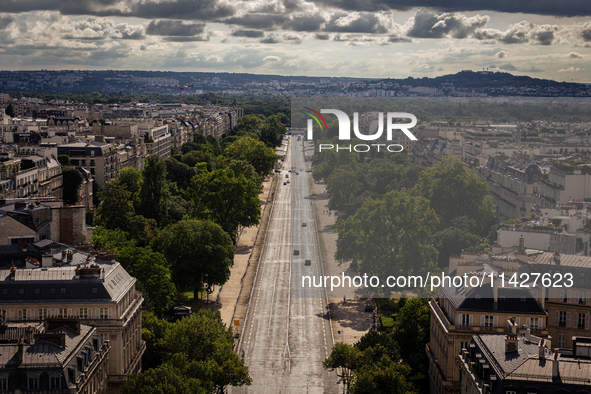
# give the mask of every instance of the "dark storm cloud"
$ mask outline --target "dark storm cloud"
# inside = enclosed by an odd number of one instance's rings
[[[411,29],[407,33],[408,37],[425,38],[442,38],[450,36],[459,39],[473,36],[477,30],[485,27],[490,18],[486,16],[477,15],[473,17],[469,17],[459,14],[445,14],[438,15],[426,10],[418,10],[414,17],[414,22]]]
[[[15,19],[11,16],[0,16],[0,30],[6,29],[14,20]]]
[[[17,13],[42,10],[57,11],[65,15],[123,16],[136,17],[151,19],[176,19],[209,21],[232,16],[236,13],[235,7],[227,4],[221,4],[216,0],[179,0],[167,1],[145,0],[141,1],[133,0],[88,0],[84,1],[76,0],[0,0],[0,11],[8,13]]]
[[[591,22],[587,22],[583,27],[580,33],[580,37],[585,41],[587,42],[591,42]]]
[[[146,33],[150,35],[167,36],[176,36],[183,37],[194,36],[202,33],[205,29],[205,23],[190,24],[180,21],[162,20],[150,21],[146,29]]]
[[[255,29],[268,29],[273,28],[281,24],[286,21],[287,17],[281,15],[259,14],[244,14],[246,15],[232,17],[224,20],[223,22],[227,24],[233,24]]]
[[[330,35],[325,33],[319,33],[315,35],[315,38],[319,40],[328,40],[330,39]]]
[[[330,19],[326,24],[324,31],[330,32],[349,33],[365,33],[384,34],[388,32],[388,27],[383,25],[382,21],[375,14],[369,13],[361,13],[358,18],[349,20],[349,14],[340,12],[332,15]]]
[[[238,29],[240,30],[235,30],[231,32],[231,35],[235,37],[256,38],[260,38],[264,36],[264,32],[263,31],[255,30],[246,30]]]
[[[522,13],[561,16],[591,16],[591,3],[587,0],[565,0],[559,3],[554,0],[520,1],[510,0],[481,0],[477,1],[455,0],[446,0],[445,2],[433,0],[322,0],[316,0],[315,4],[352,11],[367,11],[371,12],[389,10],[408,10],[420,7],[431,8],[441,12],[482,11],[493,11],[511,13]]]

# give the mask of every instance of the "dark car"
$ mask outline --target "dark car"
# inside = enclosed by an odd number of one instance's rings
[[[310,266],[311,264],[311,260],[305,260],[305,264],[306,266]]]
[[[369,303],[367,304],[366,304],[364,309],[366,313],[367,312],[373,312],[375,308],[374,304],[373,303]]]

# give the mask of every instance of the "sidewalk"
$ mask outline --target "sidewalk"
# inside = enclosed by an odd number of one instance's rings
[[[277,182],[277,177],[273,176],[264,180],[262,193],[258,196],[262,206],[261,225],[242,229],[238,239],[234,259],[234,264],[230,271],[230,278],[227,283],[220,287],[216,287],[210,297],[210,299],[216,300],[212,310],[220,312],[222,320],[229,327],[233,327],[233,320],[239,320],[242,325],[246,313],[249,297],[255,274],[264,232],[272,203],[270,194]]]
[[[354,344],[364,335],[368,332],[370,325],[373,321],[371,313],[364,312],[364,308],[368,300],[364,298],[348,298],[343,302],[343,295],[336,292],[332,294],[328,292],[328,301],[330,309],[334,341]],[[316,217],[316,221],[322,259],[324,275],[339,275],[343,272],[349,275],[357,275],[349,270],[349,263],[339,266],[334,256],[336,251],[336,243],[339,235],[331,229],[336,220],[336,213],[328,209],[329,196],[324,183],[312,181],[311,187],[312,199]]]

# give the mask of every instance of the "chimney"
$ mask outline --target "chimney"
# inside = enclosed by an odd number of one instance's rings
[[[508,333],[511,335],[517,335],[517,325],[512,317],[507,321],[508,327]]]
[[[528,257],[527,259],[527,254],[525,250],[524,243],[524,238],[522,234],[519,239],[519,246],[517,251],[515,254],[516,259],[521,262],[527,263]]]
[[[540,359],[544,359],[545,357],[545,351],[544,338],[542,338],[538,346],[539,350],[539,357]]]
[[[15,280],[16,271],[17,269],[14,264],[15,263],[13,263],[10,269],[10,276],[12,280]]]
[[[61,252],[61,259],[63,260],[65,259],[67,254],[67,250],[65,249],[64,248]]]
[[[493,294],[494,306],[496,307],[498,302],[499,294],[498,283],[496,275],[495,275],[490,279],[492,280],[493,288]]]
[[[555,379],[556,379],[560,377],[559,369],[558,350],[555,350],[554,359],[553,357],[552,363],[553,361],[552,378]]]
[[[25,333],[25,340],[27,344],[33,344],[33,337],[34,331],[33,327],[29,325],[30,326],[27,326]]]
[[[531,342],[531,331],[530,327],[526,326],[524,327],[526,327],[525,332],[525,339],[529,342]]]
[[[73,253],[72,251],[68,251],[67,256],[67,261],[70,262],[73,260]]]
[[[505,339],[505,353],[510,353],[519,351],[518,350],[518,335],[508,334]]]
[[[554,256],[554,262],[556,265],[560,265],[561,257],[558,251],[555,251]]]
[[[22,364],[24,361],[24,346],[23,337],[21,336],[18,343],[17,358],[17,362],[18,364]]]
[[[41,263],[41,267],[51,267],[53,264],[53,256],[50,254],[43,254],[42,256]]]

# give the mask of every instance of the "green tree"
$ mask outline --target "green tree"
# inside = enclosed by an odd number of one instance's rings
[[[136,245],[136,241],[130,238],[129,233],[126,232],[120,229],[109,229],[102,226],[98,226],[93,229],[92,236],[93,245],[98,249],[107,249],[114,252],[120,249],[128,247],[132,247]]]
[[[63,184],[63,200],[65,204],[69,205],[73,205],[77,204],[80,200],[80,189],[84,181],[82,174],[77,169],[73,168],[65,168],[62,170]]]
[[[143,293],[145,300],[144,307],[153,311],[160,317],[168,307],[176,291],[167,262],[162,254],[140,247],[125,247],[116,252],[117,261],[126,269],[129,274],[135,277],[139,283],[138,289]]]
[[[218,225],[210,221],[190,220],[182,220],[174,224],[169,225],[158,233],[152,244],[154,250],[163,253],[170,265],[174,282],[179,288],[184,290],[191,289],[196,290],[196,285],[202,280],[202,275],[207,274],[207,284],[223,285],[228,279],[230,274],[230,268],[233,264],[234,248],[232,241],[227,233]]]
[[[261,190],[261,185],[243,175],[236,175],[232,169],[223,168],[209,172],[205,172],[193,178],[190,189],[193,201],[193,207],[192,216],[201,219],[210,219],[221,225],[223,229],[235,239],[238,226],[248,227],[259,224],[261,213],[259,197]]]
[[[66,166],[70,166],[70,158],[68,155],[62,154],[60,155],[58,155],[58,161],[61,165]]]
[[[170,355],[181,355],[185,357],[189,364],[186,369],[186,376],[200,379],[206,382],[212,382],[216,393],[222,394],[225,387],[230,385],[240,387],[246,385],[250,385],[252,381],[248,374],[248,370],[243,361],[233,352],[234,341],[232,331],[225,326],[218,312],[213,312],[209,310],[200,310],[193,315],[184,318],[169,326],[164,337],[164,344]]]
[[[243,160],[251,164],[262,179],[263,178],[272,173],[276,163],[280,158],[275,152],[273,148],[267,147],[263,142],[257,141],[251,138],[245,137],[234,142],[225,149],[224,155],[234,160]]]
[[[337,342],[333,347],[330,354],[327,359],[323,361],[323,366],[330,371],[341,368],[343,382],[347,390],[348,391],[354,378],[354,372],[359,366],[362,363],[361,352],[357,347],[340,342]]]
[[[142,172],[134,167],[130,167],[119,170],[116,174],[114,181],[123,186],[127,191],[131,193],[133,199],[135,199],[139,193],[141,187],[142,177]]]
[[[478,247],[487,241],[474,233],[476,226],[475,221],[465,216],[453,218],[450,226],[433,234],[432,239],[433,244],[438,251],[438,264],[440,268],[446,268],[449,264],[449,256],[461,254],[462,250],[466,250],[474,247]]]
[[[394,338],[400,346],[400,352],[402,359],[415,369],[420,369],[426,367],[425,345],[429,341],[430,325],[430,313],[427,305],[428,299],[412,298],[408,298],[400,310],[395,323]]]
[[[196,175],[196,171],[194,167],[191,167],[173,158],[168,158],[165,160],[166,168],[166,172],[168,181],[176,183],[179,189],[184,190],[188,188],[190,184],[191,178]]]
[[[408,379],[412,369],[407,365],[403,364],[399,364],[385,356],[384,356],[378,363],[365,365],[357,372],[356,380],[352,387],[351,394],[411,394],[417,392],[412,384]]]
[[[12,103],[10,103],[5,109],[5,113],[10,117],[15,117],[16,115]]]
[[[164,335],[170,324],[166,320],[160,319],[152,312],[148,310],[142,311],[142,338],[146,343],[146,350],[142,358],[142,367],[146,369],[158,367],[165,359],[167,352],[164,342]]]
[[[260,141],[264,143],[268,146],[274,148],[280,144],[287,130],[285,126],[281,121],[282,113],[277,115],[273,115],[266,118],[265,122],[260,130]]]
[[[127,380],[121,389],[121,394],[135,394],[139,393],[146,394],[207,394],[209,391],[205,388],[200,380],[185,375],[183,371],[169,363],[164,363],[156,368],[150,369],[139,374],[130,374]]]
[[[253,137],[258,137],[262,128],[264,124],[264,117],[258,115],[254,115],[250,114],[242,117],[237,123],[232,132],[238,135],[241,135]]]
[[[384,282],[387,276],[406,274],[420,275],[435,270],[437,262],[437,251],[430,243],[431,235],[438,225],[438,217],[429,206],[429,202],[424,198],[411,196],[404,189],[400,191],[394,190],[388,193],[380,200],[367,200],[355,214],[345,220],[339,220],[335,227],[338,232],[336,259],[342,262],[356,260],[360,263],[360,270],[370,275],[379,276]]]
[[[149,157],[146,161],[144,170],[142,171],[141,186],[139,193],[140,200],[139,213],[148,218],[155,219],[160,226],[163,223],[167,215],[167,201],[169,194],[166,177],[166,166],[163,160],[157,154]]]
[[[422,172],[416,187],[418,194],[430,201],[430,205],[440,218],[440,228],[449,227],[453,219],[462,216],[466,216],[477,224],[476,232],[482,236],[486,235],[495,218],[495,209],[487,182],[479,177],[473,172],[464,166],[463,162],[451,157],[447,157],[435,165]]]
[[[129,224],[135,215],[135,211],[131,199],[131,193],[125,189],[125,187],[115,182],[111,182],[104,186],[103,192],[101,194],[101,202],[96,209],[94,221],[96,225],[104,227],[111,230],[118,229],[125,231],[129,226]]]

